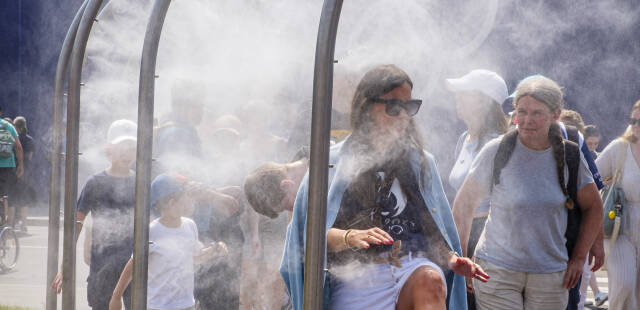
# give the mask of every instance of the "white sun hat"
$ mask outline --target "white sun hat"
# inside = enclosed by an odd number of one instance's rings
[[[493,71],[482,69],[476,69],[459,78],[446,79],[447,88],[451,91],[478,91],[490,97],[499,105],[501,105],[505,99],[509,96],[507,86],[503,78]]]
[[[127,140],[137,142],[137,126],[135,122],[125,119],[121,119],[113,122],[110,126],[107,133],[107,140],[109,144],[115,145]]]

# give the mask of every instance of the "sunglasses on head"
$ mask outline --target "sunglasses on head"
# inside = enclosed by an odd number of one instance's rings
[[[631,118],[629,119],[629,123],[631,126],[635,125],[639,125],[640,127],[640,119]]]
[[[374,98],[370,100],[376,103],[380,103],[385,105],[385,112],[390,116],[398,116],[403,108],[409,116],[414,116],[418,111],[423,101],[419,99],[412,99],[405,102],[399,99],[392,99]]]

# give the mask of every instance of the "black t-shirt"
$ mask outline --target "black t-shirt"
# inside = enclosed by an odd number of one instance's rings
[[[32,168],[31,167],[31,162],[29,159],[28,154],[36,151],[35,150],[34,140],[30,135],[26,134],[20,134],[19,136],[19,140],[22,146],[23,150],[23,161],[25,174],[27,174],[28,169]]]
[[[374,227],[378,227],[390,234],[393,239],[402,241],[401,253],[416,252],[429,252],[428,248],[441,248],[443,241],[446,248],[446,243],[433,219],[428,213],[426,203],[421,194],[417,178],[410,169],[408,161],[400,159],[383,166],[374,168],[357,177],[355,181],[348,187],[343,196],[336,220],[333,227],[340,229],[368,229]],[[382,253],[391,250],[392,245],[373,245],[368,249],[357,251],[345,251],[338,253],[330,253],[328,258],[331,265],[342,265],[354,260],[368,262]]]
[[[91,251],[91,261],[90,270],[94,272],[99,270],[115,256],[120,259],[130,257],[133,250],[133,233],[135,198],[135,175],[124,177],[110,176],[104,171],[90,177],[84,186],[77,203],[77,210],[86,214],[91,214],[92,220],[91,234],[92,238]]]

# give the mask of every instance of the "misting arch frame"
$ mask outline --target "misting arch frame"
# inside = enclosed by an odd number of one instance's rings
[[[54,96],[52,163],[50,189],[49,234],[47,285],[52,282],[57,272],[59,215],[59,181],[61,174],[60,160],[62,135],[62,102],[67,69],[70,61],[69,88],[67,107],[67,134],[65,172],[65,199],[63,265],[74,268],[64,268],[62,309],[75,309],[75,250],[76,202],[78,178],[78,151],[80,92],[82,67],[89,34],[103,0],[85,0],[74,19],[64,41],[57,66]],[[334,56],[337,31],[343,0],[324,0],[317,37],[314,71],[310,165],[309,176],[308,219],[313,219],[307,221],[304,278],[304,309],[322,309],[324,271],[326,210],[328,183],[328,168]],[[138,126],[136,164],[136,193],[134,243],[134,274],[132,286],[132,309],[146,309],[146,298],[149,207],[151,176],[153,121],[156,59],[163,25],[171,0],[155,0],[146,31],[141,61],[138,109]],[[47,310],[56,309],[56,295],[49,289],[47,295]]]

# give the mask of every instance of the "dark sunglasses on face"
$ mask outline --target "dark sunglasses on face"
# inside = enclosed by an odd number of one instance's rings
[[[631,126],[635,125],[639,125],[640,127],[640,119],[631,118],[629,119],[629,123]]]
[[[419,99],[412,99],[404,102],[399,99],[392,99],[374,98],[370,100],[376,103],[380,103],[385,105],[385,112],[390,116],[398,116],[403,108],[409,116],[414,116],[418,111],[423,101]]]

